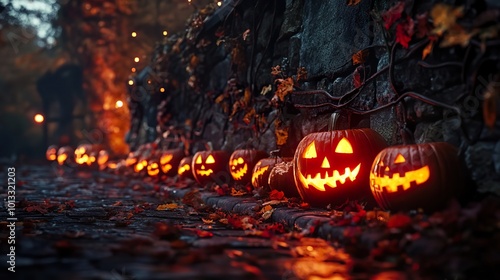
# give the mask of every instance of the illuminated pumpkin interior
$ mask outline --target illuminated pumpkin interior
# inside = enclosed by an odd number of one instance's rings
[[[106,164],[109,159],[109,155],[107,151],[103,150],[99,151],[99,152],[97,161],[98,165],[102,166]]]
[[[307,171],[305,176],[303,171],[299,172],[299,178],[305,187],[308,188],[311,186],[320,191],[326,191],[325,185],[331,188],[337,188],[339,183],[344,184],[349,179],[351,182],[355,180],[361,168],[361,162],[352,169],[350,167],[346,167],[342,170],[332,169],[332,163],[328,160],[327,156],[323,156],[321,163],[316,167],[311,167],[312,163],[308,163],[308,168],[315,170],[311,173]],[[318,150],[317,152],[315,141],[312,141],[305,149],[302,155],[303,160],[317,160],[323,155],[318,156]],[[340,140],[335,149],[335,154],[353,154],[353,149],[351,144],[345,137]]]
[[[135,165],[134,170],[136,172],[140,172],[146,167],[147,167],[148,164],[146,160],[142,160],[140,161]]]
[[[257,166],[256,166],[254,171],[252,175],[252,183],[255,187],[257,184],[257,179],[265,173],[269,168],[269,166],[265,166],[261,167],[260,164]]]
[[[64,164],[64,163],[68,158],[68,157],[67,153],[62,153],[57,156],[57,161],[60,165]]]
[[[426,165],[418,169],[404,172],[398,171],[406,161],[403,155],[399,153],[392,164],[384,164],[383,160],[379,160],[379,162],[375,164],[373,170],[370,174],[370,185],[373,191],[382,192],[384,188],[389,193],[393,193],[398,191],[400,185],[403,191],[410,189],[412,181],[417,185],[427,182],[430,176],[430,169],[428,165]],[[391,170],[390,166],[394,166],[395,170]]]
[[[215,163],[215,160],[213,156],[211,155],[208,156],[204,163],[201,155],[198,155],[195,161],[196,164],[201,164],[201,167],[195,171],[196,173],[197,174],[203,176],[208,176],[212,174],[214,169],[208,168],[204,165],[213,164]]]
[[[178,174],[181,175],[185,174],[183,173],[189,171],[191,169],[189,164],[185,164],[181,166],[179,166],[178,170]]]
[[[159,174],[160,170],[159,166],[157,162],[151,162],[147,167],[147,172],[149,176],[157,176]]]
[[[242,157],[238,157],[237,159],[233,159],[230,163],[230,172],[232,176],[235,180],[238,180],[242,178],[248,171],[248,166],[247,164]]]
[[[57,149],[54,147],[49,147],[47,150],[46,155],[46,159],[50,161],[55,161],[57,158]]]
[[[173,158],[173,154],[165,154],[161,156],[160,160],[160,164],[162,172],[166,173],[170,171],[173,167],[170,163]]]

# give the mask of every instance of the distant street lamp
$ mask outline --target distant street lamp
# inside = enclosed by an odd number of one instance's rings
[[[44,116],[41,114],[36,114],[34,117],[34,121],[37,123],[43,123],[44,121]]]

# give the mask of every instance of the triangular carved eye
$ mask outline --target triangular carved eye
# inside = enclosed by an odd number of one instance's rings
[[[201,155],[199,155],[196,160],[195,163],[198,164],[202,164],[202,159]]]
[[[317,158],[317,154],[315,146],[315,142],[314,141],[308,145],[305,150],[304,154],[304,158],[309,159],[313,158]]]
[[[405,161],[404,155],[403,157],[401,154],[398,154],[394,162],[395,163],[404,163]]]
[[[213,156],[211,155],[209,155],[206,160],[206,163],[209,164],[215,163],[215,160]]]
[[[339,142],[335,150],[336,153],[348,154],[352,154],[353,152],[352,146],[351,145],[349,141],[344,137]]]

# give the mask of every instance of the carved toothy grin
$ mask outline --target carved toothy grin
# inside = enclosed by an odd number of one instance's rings
[[[328,170],[327,172],[326,170],[323,177],[319,172],[313,177],[309,174],[305,178],[299,171],[299,178],[302,182],[304,187],[309,188],[310,185],[320,191],[326,191],[325,185],[331,188],[337,188],[337,182],[344,184],[348,177],[352,181],[354,181],[359,172],[361,164],[360,162],[352,171],[349,167],[345,168],[344,174],[340,174],[338,170],[333,170],[332,174],[329,176]]]
[[[183,175],[182,174],[190,169],[190,166],[188,164],[184,164],[186,165],[179,167],[178,172],[179,175]]]
[[[164,165],[162,165],[161,168],[164,173],[166,173],[170,171],[172,169],[172,165],[168,164]]]
[[[208,176],[213,173],[213,170],[211,169],[207,169],[209,170],[196,170],[196,173],[199,175],[204,176]]]
[[[257,180],[259,176],[263,175],[269,168],[269,166],[259,167],[253,174],[252,177],[252,183],[256,184],[256,180]]]
[[[386,175],[379,177],[372,173],[370,175],[371,187],[373,191],[381,192],[385,187],[388,193],[398,192],[398,186],[402,186],[404,191],[411,187],[411,182],[414,182],[418,185],[424,183],[429,179],[430,175],[430,171],[428,165],[421,168],[413,171],[408,171],[402,176],[398,173],[394,173],[392,176]]]
[[[235,180],[239,180],[247,173],[248,169],[247,163],[246,165],[245,163],[244,167],[239,169],[235,171],[231,170],[231,172],[230,172],[232,176]],[[237,167],[233,166],[232,169],[234,169]]]

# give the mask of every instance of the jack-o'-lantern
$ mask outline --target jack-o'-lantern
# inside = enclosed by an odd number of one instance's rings
[[[144,157],[143,159],[140,159],[134,166],[134,172],[137,173],[141,173],[148,165],[148,159],[147,161]]]
[[[162,173],[168,176],[174,176],[177,172],[177,168],[180,162],[184,156],[185,155],[183,150],[181,149],[174,149],[170,150],[167,150],[161,153],[160,159],[159,160],[160,168]]]
[[[180,162],[178,168],[178,174],[179,178],[187,178],[194,179],[193,172],[191,171],[192,157],[184,157]]]
[[[77,147],[77,149],[75,149],[74,154],[75,162],[80,165],[86,164],[89,165],[92,163],[92,154],[91,156],[92,150],[92,146],[89,144],[82,144]],[[94,157],[94,162],[95,160],[95,155]]]
[[[109,158],[109,154],[107,150],[100,150],[97,157],[97,163],[101,169],[105,169],[103,168],[106,167],[106,163],[108,162]]]
[[[314,206],[325,206],[329,204],[341,204],[348,200],[373,200],[369,188],[369,173],[371,164],[377,153],[387,146],[385,140],[374,130],[365,128],[360,129],[336,130],[309,134],[302,139],[296,150],[294,158],[294,177],[299,192],[303,200]]]
[[[371,190],[380,207],[387,210],[407,210],[419,208],[426,210],[435,210],[446,205],[446,202],[455,196],[459,196],[464,190],[463,166],[458,157],[457,149],[448,143],[439,142],[389,147],[381,151],[374,159],[370,174],[370,184]]]
[[[222,150],[217,150],[215,151],[203,151],[197,152],[193,157],[192,164],[192,168],[193,175],[198,183],[201,185],[204,185],[211,182],[222,183],[227,183],[231,181],[231,175],[229,174],[228,165],[229,154]]]
[[[284,191],[283,192],[286,197],[298,197],[300,196],[297,189],[293,174],[293,161],[289,160],[291,161],[286,161],[276,164],[271,171],[269,175],[268,182],[269,185],[272,190]]]
[[[55,161],[57,158],[57,146],[53,145],[52,145],[48,147],[46,151],[46,159],[50,161]]]
[[[68,146],[64,146],[60,148],[59,149],[57,153],[57,161],[59,165],[63,165],[71,162],[73,154],[74,153],[72,148]]]
[[[252,177],[252,186],[255,188],[263,187],[265,188],[269,188],[269,175],[271,171],[275,165],[284,161],[292,161],[294,158],[284,158],[273,156],[268,158],[264,158],[257,162],[253,170]]]
[[[160,171],[160,167],[159,163],[155,160],[151,160],[148,162],[147,169],[147,174],[151,177],[155,177],[159,175]]]
[[[235,182],[245,184],[251,182],[252,176],[252,171],[256,163],[263,158],[267,157],[267,152],[263,151],[251,149],[242,149],[240,150],[235,150],[232,154],[229,160],[229,165],[230,173]]]

